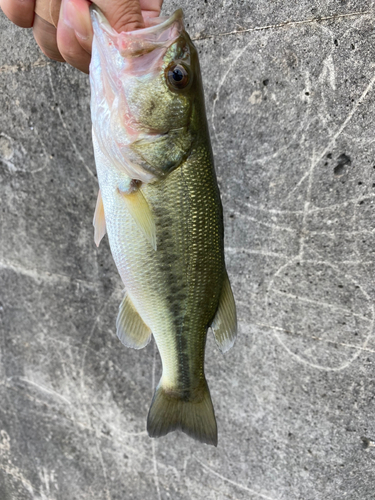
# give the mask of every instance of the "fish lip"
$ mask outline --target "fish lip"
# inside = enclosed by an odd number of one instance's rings
[[[109,35],[114,36],[112,35],[119,36],[117,35],[125,36],[141,38],[151,34],[164,31],[173,24],[177,22],[181,24],[181,32],[183,28],[183,19],[184,17],[182,8],[177,9],[170,17],[166,17],[148,18],[146,19],[152,19],[153,24],[158,19],[165,19],[161,22],[148,27],[131,31],[125,32],[126,31],[119,32],[115,31],[110,25],[102,12],[95,4],[91,4],[90,8],[91,14],[96,16],[98,21]]]

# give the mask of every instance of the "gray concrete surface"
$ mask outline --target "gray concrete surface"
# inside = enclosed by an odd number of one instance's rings
[[[146,414],[161,367],[154,343],[139,352],[123,348],[115,336],[115,320],[122,288],[105,239],[98,250],[94,245],[92,223],[97,187],[90,133],[88,78],[67,66],[48,61],[37,49],[30,32],[16,28],[0,15],[0,193],[1,215],[0,296],[0,500],[252,499],[279,500],[369,500],[374,498],[375,460],[374,298],[375,246],[374,216],[375,184],[375,18],[372,1],[229,1],[181,2],[166,0],[163,12],[170,13],[177,5],[185,7],[187,23],[200,51],[209,122],[225,213],[227,264],[238,306],[240,334],[235,347],[223,357],[209,335],[206,369],[219,427],[219,448],[198,444],[179,432],[158,440],[149,440],[145,430]]]

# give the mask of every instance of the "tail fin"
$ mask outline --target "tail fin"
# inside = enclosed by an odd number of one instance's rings
[[[204,380],[199,390],[195,391],[194,397],[190,400],[183,399],[177,392],[168,391],[164,389],[161,382],[156,389],[149,412],[147,422],[147,429],[150,437],[158,437],[163,436],[174,430],[181,430],[188,435],[201,442],[217,446],[217,426],[213,407],[208,387],[206,381]]]

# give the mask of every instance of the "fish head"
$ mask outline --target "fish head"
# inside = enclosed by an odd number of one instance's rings
[[[182,9],[177,10],[170,18],[158,18],[148,19],[146,28],[137,31],[117,33],[109,24],[102,13],[94,6],[92,13],[94,36],[90,74],[92,93],[91,105],[94,136],[102,149],[112,161],[113,167],[125,169],[132,178],[147,182],[162,178],[179,165],[187,157],[195,139],[202,109],[204,105],[198,55],[193,43],[184,28]]]
[[[126,89],[126,98],[130,112],[137,117],[140,127],[162,133],[167,133],[169,130],[187,126],[189,122],[194,98],[194,63],[197,58],[195,49],[186,33],[181,33],[178,37],[170,46],[163,49],[157,49],[131,62],[135,72],[139,72],[138,65],[143,65],[142,59],[147,60],[156,57],[157,61],[152,61],[152,66],[142,74],[137,74],[127,77],[132,84]]]

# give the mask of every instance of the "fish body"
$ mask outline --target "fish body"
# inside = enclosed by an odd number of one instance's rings
[[[129,347],[142,348],[154,336],[162,360],[163,372],[150,408],[147,425],[150,436],[158,437],[178,428],[202,442],[217,445],[217,427],[210,395],[204,373],[204,357],[207,329],[212,326],[219,347],[225,352],[232,346],[236,335],[236,314],[234,301],[224,263],[222,208],[215,173],[205,111],[202,85],[197,52],[183,26],[181,10],[168,19],[160,18],[152,21],[152,25],[142,30],[118,34],[108,24],[98,9],[92,9],[94,36],[91,67],[93,142],[100,189],[94,220],[97,245],[106,230],[114,260],[126,289],[117,320],[117,333],[122,342]]]

